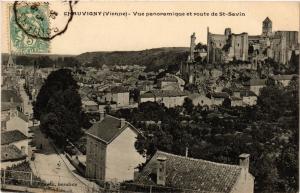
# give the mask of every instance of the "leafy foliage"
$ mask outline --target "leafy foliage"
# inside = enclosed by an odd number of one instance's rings
[[[251,154],[250,171],[255,176],[255,192],[296,192],[298,189],[298,122],[298,79],[294,78],[286,88],[272,80],[268,81],[268,86],[262,89],[256,106],[248,107],[233,107],[225,104],[221,106],[216,110],[209,111],[201,106],[192,106],[191,102],[186,99],[184,107],[168,108],[152,102],[142,103],[137,109],[129,110],[124,109],[117,112],[117,116],[125,117],[130,121],[143,130],[143,135],[139,135],[135,145],[138,152],[142,154],[146,152],[147,156],[151,156],[158,149],[180,155],[184,155],[187,147],[189,151],[189,156],[223,163],[238,164],[238,157],[242,152]]]
[[[82,123],[86,122],[82,119],[84,118],[81,108],[81,99],[78,93],[78,86],[76,82],[73,78],[70,70],[65,69],[61,69],[51,73],[46,80],[44,84],[41,88],[36,101],[33,108],[34,112],[34,117],[42,122],[40,126],[43,131],[57,142],[57,144],[61,146],[65,144],[66,138],[74,141],[81,136],[81,127],[83,126]]]

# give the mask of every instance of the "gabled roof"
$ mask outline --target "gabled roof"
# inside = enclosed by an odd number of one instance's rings
[[[251,79],[243,84],[246,86],[264,86],[266,83],[266,79]]]
[[[243,97],[256,96],[257,96],[253,91],[247,90],[243,90],[240,92],[240,96]]]
[[[212,95],[211,96],[215,98],[228,98],[229,96],[229,94],[225,92],[215,92],[210,94]]]
[[[178,81],[175,77],[171,76],[167,76],[163,77],[157,80],[160,81],[173,82],[178,82]]]
[[[297,77],[299,76],[296,74],[292,74],[290,75],[275,75],[271,76],[275,79],[273,80],[291,80],[294,76]]]
[[[232,101],[238,101],[242,100],[242,98],[233,96],[231,98]]]
[[[269,22],[267,23],[273,22],[268,18],[270,17],[266,17],[264,21],[262,22],[264,23]]]
[[[114,117],[110,115],[105,115],[105,118],[101,121],[99,121],[95,123],[88,129],[86,133],[98,138],[102,141],[108,144],[111,142],[128,127],[129,127],[134,131],[137,133],[139,132],[136,128],[129,123],[130,122],[125,121],[125,125],[123,127],[119,127],[121,126],[121,119]]]
[[[14,67],[15,64],[12,58],[12,54],[11,56],[10,54],[9,59],[7,63],[7,66],[12,66],[13,65]]]
[[[23,133],[18,130],[9,130],[11,131],[6,131],[1,133],[1,145],[9,144],[15,142],[27,139],[27,138]]]
[[[187,94],[186,93],[179,90],[151,90],[153,91],[149,91],[145,93],[140,96],[141,98],[145,98],[162,97],[174,97],[187,96]]]
[[[240,175],[242,169],[240,166],[234,165],[224,164],[207,161],[199,159],[190,158],[182,156],[172,154],[160,151],[157,151],[151,159],[146,165],[141,172],[137,177],[136,182],[146,184],[156,184],[151,177],[156,172],[157,168],[157,157],[166,157],[166,182],[165,186],[177,188],[182,189],[188,189],[201,191],[206,192],[216,192],[229,193],[232,189],[237,181]]]
[[[125,93],[129,92],[129,91],[128,87],[122,86],[115,86],[108,88],[104,90],[105,92],[118,93]]]
[[[1,162],[6,161],[14,161],[24,159],[26,158],[26,155],[19,149],[14,145],[2,145],[1,148]]]
[[[92,100],[88,100],[90,101],[82,101],[82,104],[88,106],[98,106],[98,104]]]

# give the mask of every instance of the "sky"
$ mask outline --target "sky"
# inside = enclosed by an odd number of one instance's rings
[[[188,2],[121,2],[117,1],[113,2],[80,2],[74,6],[74,12],[83,12],[88,11],[102,12],[106,11],[117,12],[128,12],[132,15],[126,17],[124,16],[74,16],[73,20],[70,24],[66,33],[51,40],[50,54],[77,54],[94,51],[124,51],[139,50],[163,47],[188,47],[190,42],[190,36],[194,31],[197,37],[196,42],[206,43],[207,26],[212,33],[223,34],[226,27],[230,27],[233,33],[238,33],[247,32],[251,35],[257,35],[262,33],[262,22],[267,16],[273,21],[273,31],[280,30],[284,30],[299,31],[299,3],[295,2]],[[136,12],[175,12],[186,13],[190,12],[194,13],[229,12],[244,13],[246,16],[188,16],[178,17],[174,16],[170,17],[166,16],[138,17],[131,13]],[[9,52],[9,38],[7,6],[2,4],[2,26],[1,31],[2,37],[1,48],[2,52]],[[60,4],[55,4],[56,11],[62,16],[65,9],[60,8]]]

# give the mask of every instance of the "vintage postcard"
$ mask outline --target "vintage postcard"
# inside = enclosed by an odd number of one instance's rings
[[[299,191],[299,40],[300,2],[174,1],[58,1],[1,1],[1,192],[14,192],[135,193],[295,193]]]

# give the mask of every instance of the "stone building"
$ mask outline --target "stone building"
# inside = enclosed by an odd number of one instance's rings
[[[252,58],[254,57],[258,60],[263,60],[267,58],[272,58],[276,62],[283,64],[287,64],[291,57],[292,51],[299,51],[298,35],[298,31],[281,31],[283,30],[272,32],[272,21],[267,17],[262,24],[262,35],[249,36],[249,46],[252,46],[253,49]]]
[[[234,165],[224,164],[198,159],[176,155],[160,151],[157,151],[153,156],[146,164],[140,173],[136,175],[135,182],[150,185],[159,185],[162,187],[167,186],[169,191],[172,187],[179,192],[211,192],[234,193],[254,193],[254,177],[249,172],[249,162],[250,154],[241,154],[239,157],[239,165]]]
[[[140,96],[140,103],[146,102],[150,101],[151,102],[163,103],[167,108],[171,108],[177,106],[182,106],[184,102],[184,100],[187,96],[187,94],[186,93],[179,90],[153,90],[145,93]]]
[[[85,173],[87,178],[97,179],[99,182],[108,181],[116,181],[121,182],[127,180],[133,180],[134,175],[134,171],[137,166],[145,161],[144,157],[139,154],[136,150],[134,145],[139,132],[134,126],[122,119],[117,118],[109,115],[105,115],[105,112],[100,112],[100,121],[96,122],[86,133],[87,138],[86,151],[86,169]]]
[[[209,33],[209,28],[207,28],[207,42],[208,52],[207,59],[208,63],[222,63],[231,61],[235,59],[238,60],[244,61],[248,60],[248,34],[244,32],[245,33],[237,34],[231,33],[231,29],[230,28],[226,28],[224,34],[214,34],[210,32]]]
[[[238,34],[232,33],[230,28],[226,28],[223,34],[212,34],[207,27],[207,51],[206,60],[207,64],[221,64],[228,63],[235,60],[240,61],[246,61],[251,63],[250,69],[256,69],[259,63],[268,58],[273,59],[275,62],[283,64],[289,64],[293,50],[297,56],[299,52],[298,31],[283,31],[283,30],[272,32],[272,23],[271,19],[267,17],[262,23],[262,33],[258,35],[249,35],[245,32]],[[181,75],[186,82],[191,83],[195,83],[195,79],[199,74],[200,63],[195,61],[195,57],[198,53],[195,48],[196,42],[195,44],[196,37],[194,32],[190,38],[190,54],[186,63],[181,65]]]
[[[127,87],[121,86],[113,86],[115,87],[110,87],[104,90],[98,97],[98,101],[102,103],[107,103],[116,104],[117,107],[124,107],[129,106],[129,90]]]

